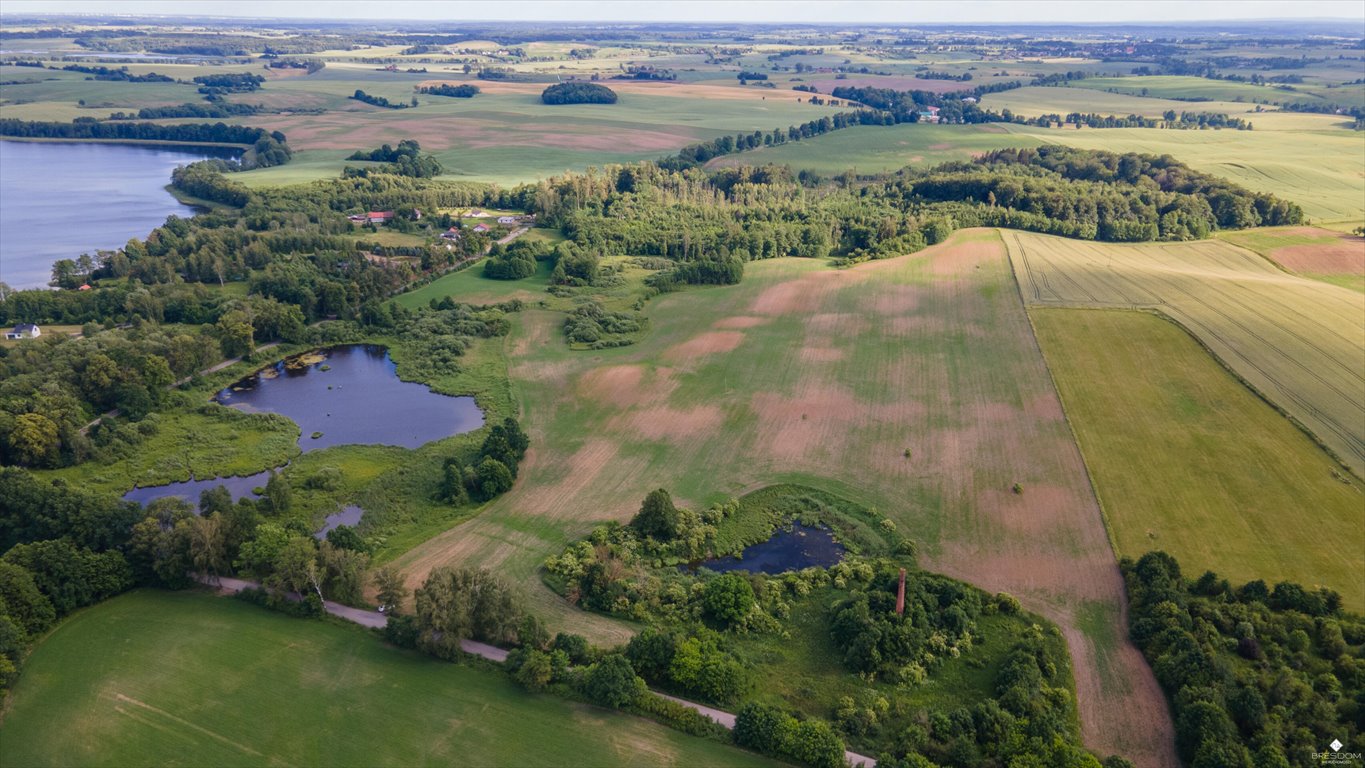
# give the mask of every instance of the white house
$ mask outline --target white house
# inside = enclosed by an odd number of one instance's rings
[[[41,329],[35,324],[17,324],[11,332],[6,332],[5,337],[8,340],[14,340],[26,338],[35,338],[41,336]]]
[[[497,219],[497,223],[502,224],[515,224],[519,220],[514,216],[502,216]]]

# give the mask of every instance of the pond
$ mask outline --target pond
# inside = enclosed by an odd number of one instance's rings
[[[484,424],[483,415],[472,397],[454,397],[436,393],[425,385],[400,380],[387,350],[379,345],[344,345],[291,357],[259,371],[221,391],[212,399],[222,404],[248,412],[268,412],[282,414],[301,426],[299,445],[304,452],[346,444],[374,444],[416,448],[431,441],[478,429]]]
[[[716,572],[741,571],[775,574],[812,567],[829,567],[842,560],[845,550],[828,528],[807,526],[797,522],[788,530],[779,530],[766,541],[746,547],[740,556],[730,556],[702,561],[696,565]]]
[[[328,532],[342,525],[353,527],[357,527],[363,516],[363,510],[357,505],[347,505],[340,511],[326,516],[324,527],[315,533],[314,537],[319,540],[325,539]]]
[[[159,498],[170,497],[178,497],[184,499],[197,509],[200,496],[202,492],[220,485],[225,486],[231,494],[234,502],[245,497],[258,498],[253,489],[264,487],[269,478],[270,470],[247,476],[233,476],[200,480],[196,479],[164,485],[141,488],[135,488],[123,495],[123,499],[145,506]]]
[[[171,148],[160,146],[99,143],[0,141],[0,279],[15,289],[46,287],[55,261],[123,247],[131,237],[143,238],[171,214],[189,218],[195,210],[178,202],[166,189],[173,168],[210,157],[233,156],[238,152],[213,147]]]

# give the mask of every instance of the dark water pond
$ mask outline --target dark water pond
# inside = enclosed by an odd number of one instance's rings
[[[416,448],[427,442],[480,428],[485,420],[473,397],[453,397],[432,392],[426,385],[399,380],[387,349],[374,345],[344,345],[283,360],[248,377],[219,392],[213,400],[244,411],[280,413],[297,423],[302,431],[298,444],[304,452],[333,446],[351,444],[377,444]]]
[[[703,561],[697,565],[717,572],[742,571],[773,574],[813,567],[827,567],[837,564],[843,557],[845,551],[843,546],[833,538],[832,532],[827,528],[807,526],[796,522],[790,530],[780,530],[766,541],[746,547],[740,556],[731,556]]]
[[[173,168],[210,157],[234,156],[236,150],[91,143],[0,141],[0,280],[15,288],[46,287],[55,261],[124,246],[131,237],[144,237],[171,214],[188,218],[195,210],[178,202],[165,190]]]
[[[363,516],[363,511],[360,507],[353,505],[347,505],[340,511],[326,517],[324,527],[314,534],[315,539],[323,540],[328,532],[342,525],[354,527],[359,524]]]
[[[220,485],[225,486],[231,494],[234,502],[245,497],[258,498],[252,489],[264,487],[269,478],[269,470],[249,476],[237,476],[199,480],[195,479],[166,485],[136,488],[124,494],[123,499],[139,503],[144,506],[160,498],[177,497],[184,499],[197,508],[201,493]]]

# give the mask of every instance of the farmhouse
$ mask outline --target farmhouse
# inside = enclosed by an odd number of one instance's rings
[[[518,221],[517,217],[513,216],[502,216],[497,219],[498,224],[516,224]]]
[[[486,224],[480,223],[473,227],[473,231],[481,233],[490,231],[491,227]]]
[[[385,211],[381,212],[367,212],[366,217],[367,223],[379,225],[380,224],[385,224],[394,218],[394,213],[391,211]]]
[[[41,336],[41,329],[35,324],[26,324],[22,323],[15,326],[12,332],[6,332],[5,337],[8,340],[14,340],[26,338],[35,338]]]
[[[478,209],[473,209],[461,215],[464,218],[487,218],[491,216],[486,212]]]
[[[440,235],[441,238],[451,240],[456,240],[460,239],[462,233],[456,227],[451,227]]]

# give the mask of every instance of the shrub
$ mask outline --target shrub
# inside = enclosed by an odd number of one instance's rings
[[[618,654],[611,654],[589,667],[582,679],[583,693],[593,702],[616,708],[622,708],[630,705],[647,692],[646,684],[636,675],[632,666],[625,656]]]
[[[708,582],[703,593],[703,605],[708,615],[720,622],[729,625],[736,623],[749,613],[755,602],[754,592],[748,581],[737,573],[726,573]]]

